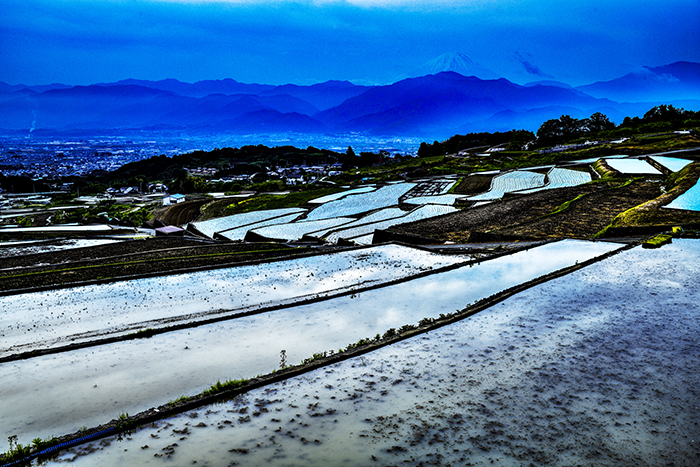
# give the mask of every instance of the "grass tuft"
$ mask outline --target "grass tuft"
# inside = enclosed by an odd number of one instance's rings
[[[208,396],[217,394],[222,392],[239,388],[244,386],[250,381],[247,379],[239,379],[237,380],[228,380],[224,382],[218,381],[209,388],[209,389],[202,392],[202,396]]]

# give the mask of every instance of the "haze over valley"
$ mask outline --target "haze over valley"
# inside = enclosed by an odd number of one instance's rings
[[[610,81],[572,87],[559,82],[544,81],[518,85],[478,65],[462,54],[447,53],[426,64],[420,71],[428,74],[381,86],[359,86],[346,81],[330,81],[306,86],[241,83],[233,79],[210,80],[187,83],[172,79],[153,81],[131,79],[85,86],[53,85],[31,86],[0,84],[0,129],[7,134],[32,134],[128,132],[179,132],[185,135],[252,134],[366,135],[372,137],[399,136],[441,140],[458,133],[520,129],[535,131],[543,121],[565,115],[581,119],[599,111],[618,124],[627,116],[640,116],[654,105],[667,104],[690,109],[700,108],[700,63],[680,62],[657,67],[646,67],[642,73],[630,73]]]

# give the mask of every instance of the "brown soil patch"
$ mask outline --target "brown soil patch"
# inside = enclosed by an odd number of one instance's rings
[[[457,243],[502,240],[561,238],[587,238],[604,229],[618,214],[647,201],[655,198],[661,194],[660,181],[636,180],[626,186],[621,182],[604,182],[538,192],[531,195],[509,198],[478,207],[431,219],[393,227],[387,230],[382,238],[410,236],[432,239],[437,242],[452,241]],[[554,214],[565,202],[571,202],[568,208]]]
[[[159,218],[163,223],[167,225],[181,226],[194,221],[199,217],[201,213],[200,208],[210,200],[195,200],[181,203],[172,206]]]
[[[232,204],[236,204],[241,199],[235,199],[226,198],[222,199],[218,199],[211,201],[203,206],[202,205],[201,211],[201,215],[197,221],[204,221],[220,217],[226,215],[225,210],[228,206]]]
[[[502,235],[541,239],[546,238],[588,238],[603,230],[618,214],[656,197],[661,194],[660,183],[656,182],[636,181],[629,185],[618,188],[609,188],[594,191],[571,203],[567,209],[557,214],[549,216],[524,224],[511,226],[497,230],[493,233]]]
[[[489,190],[494,175],[475,174],[463,178],[463,180],[454,188],[454,193],[461,194],[477,194],[485,192]]]

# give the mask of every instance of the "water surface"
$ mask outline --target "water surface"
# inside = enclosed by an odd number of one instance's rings
[[[314,353],[344,348],[349,344],[406,324],[415,324],[423,317],[434,317],[463,308],[470,303],[531,279],[618,248],[617,244],[574,241],[562,241],[450,271],[436,274],[392,286],[316,303],[127,342],[106,345],[0,365],[0,379],[3,383],[3,397],[0,401],[4,435],[19,434],[21,440],[73,432],[83,426],[95,426],[117,417],[123,412],[136,413],[185,395],[196,394],[219,380],[247,378],[273,371],[279,364],[281,350],[285,350],[289,364],[298,363]],[[361,275],[360,268],[343,272]]]

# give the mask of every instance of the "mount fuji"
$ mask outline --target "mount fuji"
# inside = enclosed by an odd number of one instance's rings
[[[467,77],[472,76],[485,80],[498,79],[500,76],[470,59],[467,55],[460,52],[448,52],[437,57],[427,62],[410,74],[411,77],[418,77],[437,74],[443,72],[451,71]]]

